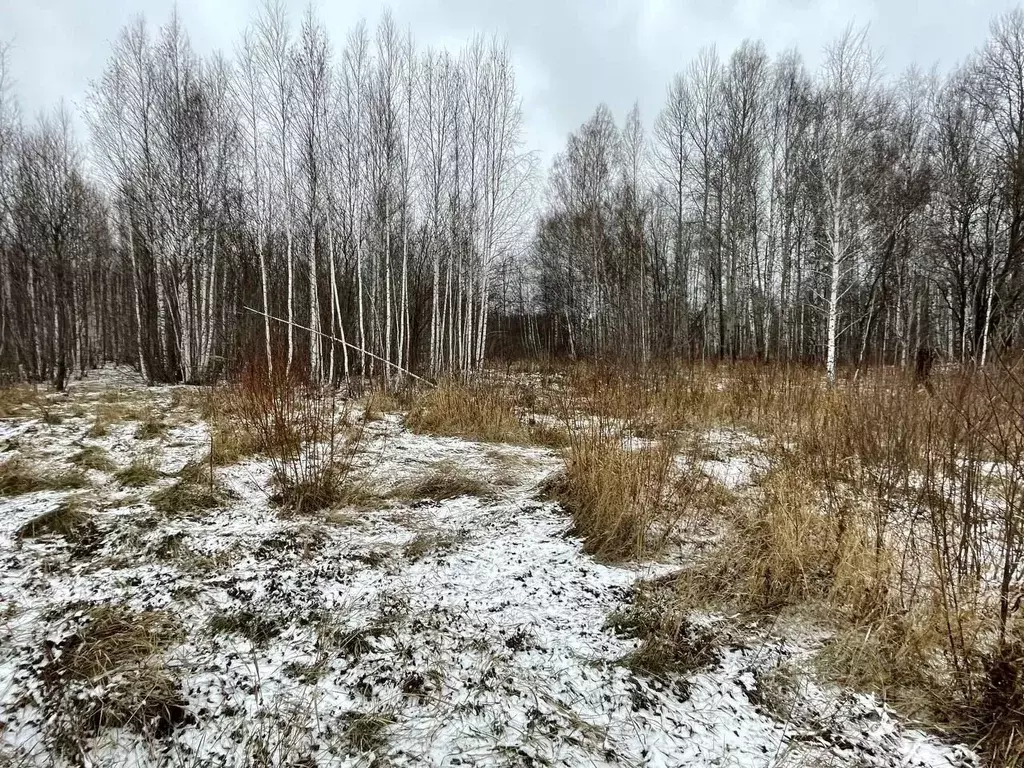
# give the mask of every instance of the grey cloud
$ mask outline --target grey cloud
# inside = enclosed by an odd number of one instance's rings
[[[796,46],[813,67],[824,47],[849,23],[870,24],[872,41],[884,51],[887,70],[896,74],[914,62],[926,69],[936,63],[945,70],[983,43],[991,17],[1015,5],[1008,0],[960,0],[940,3],[911,0],[651,0],[640,2],[609,0],[397,0],[391,4],[398,24],[411,29],[420,45],[453,44],[476,32],[500,34],[508,39],[521,74],[520,87],[526,113],[527,143],[548,158],[602,100],[621,118],[637,99],[648,120],[657,111],[670,75],[684,68],[702,46],[715,44],[725,56],[745,38],[762,38],[772,53]],[[0,4],[0,39],[15,39],[14,72],[24,109],[29,116],[65,98],[73,107],[81,104],[90,81],[101,73],[112,39],[133,16],[143,13],[153,26],[163,23],[172,11],[172,0],[42,0],[7,0]],[[257,3],[246,0],[180,0],[178,9],[198,51],[231,50],[243,29],[256,12]],[[360,17],[375,22],[383,6],[370,0],[324,1],[317,7],[337,45]],[[289,2],[297,19],[307,0]]]

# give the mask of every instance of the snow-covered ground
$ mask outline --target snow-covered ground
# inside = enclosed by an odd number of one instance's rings
[[[666,564],[627,567],[598,563],[583,552],[557,505],[539,500],[539,485],[560,466],[552,451],[411,434],[396,414],[369,424],[355,472],[379,493],[445,466],[493,486],[488,498],[465,496],[441,502],[389,502],[376,509],[344,509],[302,518],[283,518],[268,500],[269,465],[258,457],[216,470],[230,497],[219,508],[177,516],[161,515],[149,503],[151,493],[176,481],[170,475],[208,449],[208,430],[196,416],[173,404],[172,389],[146,389],[125,371],[104,370],[75,385],[69,398],[50,397],[59,425],[31,416],[0,421],[0,448],[34,466],[59,466],[84,445],[103,447],[119,467],[146,456],[166,475],[147,488],[122,488],[109,472],[89,470],[90,488],[67,491],[42,491],[0,499],[0,765],[223,766],[540,766],[977,766],[973,753],[909,727],[871,698],[825,686],[798,672],[821,638],[776,627],[740,635],[715,616],[694,617],[719,638],[709,663],[683,679],[646,678],[621,662],[638,644],[608,629],[608,616],[627,607],[636,581],[670,572]],[[181,628],[155,660],[177,685],[182,709],[159,733],[83,724],[68,742],[66,715],[105,700],[108,677],[76,688],[79,707],[57,707],[46,677],[93,605],[120,605],[135,612],[166,611]],[[151,440],[135,440],[136,423],[113,424],[105,437],[86,437],[100,402],[115,387],[175,425]],[[71,495],[92,514],[96,532],[76,543],[55,535],[21,539],[15,534],[27,522]],[[757,462],[712,458],[706,470],[730,486],[742,484]],[[762,686],[787,669],[788,716],[783,719]],[[736,435],[717,435],[717,444],[736,443]]]

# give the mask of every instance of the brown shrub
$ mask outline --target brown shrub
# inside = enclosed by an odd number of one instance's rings
[[[306,382],[297,371],[287,375],[279,365],[271,372],[254,364],[244,372],[235,389],[239,418],[257,446],[270,460],[277,489],[275,500],[289,510],[306,513],[344,502],[347,497],[347,483],[353,459],[360,449],[363,428],[352,425],[349,402],[339,398],[334,388]]]

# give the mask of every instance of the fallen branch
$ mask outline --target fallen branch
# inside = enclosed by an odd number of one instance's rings
[[[356,351],[366,355],[386,365],[396,369],[407,375],[432,387],[437,387],[436,383],[419,376],[396,364],[348,342],[302,325],[298,323],[274,316],[253,308],[245,306],[246,310],[269,319],[307,331],[336,343],[342,344]]]

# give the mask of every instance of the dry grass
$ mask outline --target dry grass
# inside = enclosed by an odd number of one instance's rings
[[[243,415],[244,402],[235,388],[225,387],[213,389],[176,389],[172,395],[172,403],[190,413],[197,413],[210,427],[210,452],[201,463],[208,464],[212,461],[214,466],[228,466],[259,452],[261,448],[258,436],[249,430]]]
[[[718,642],[713,634],[689,621],[685,608],[675,596],[673,582],[669,581],[642,582],[635,590],[632,601],[627,608],[610,616],[606,625],[618,635],[640,641],[637,648],[621,661],[636,673],[658,677],[689,675],[712,664],[717,660]]]
[[[414,403],[406,418],[407,425],[414,431],[433,435],[459,437],[488,442],[529,443],[529,432],[517,416],[514,405],[515,397],[511,390],[498,386],[476,385],[462,385],[452,382],[444,382],[436,388],[426,391]]]
[[[86,436],[94,439],[104,437],[109,434],[110,423],[98,416],[96,416],[92,424],[86,433]]]
[[[143,459],[136,459],[131,464],[115,473],[115,479],[123,486],[136,488],[148,486],[160,478],[161,474],[151,460]]]
[[[196,573],[208,573],[221,569],[231,562],[233,555],[233,548],[208,554],[195,550],[188,542],[183,532],[177,531],[165,535],[145,548],[144,552],[162,562],[171,562],[176,564],[180,569]]]
[[[392,498],[409,501],[429,500],[442,501],[465,496],[484,498],[493,498],[496,492],[487,481],[472,476],[451,463],[443,463],[424,476],[400,484],[388,495]]]
[[[83,740],[103,728],[128,728],[155,736],[165,735],[176,725],[188,719],[187,705],[179,684],[161,657],[161,652],[182,637],[181,627],[171,614],[161,611],[136,612],[125,606],[115,605],[94,606],[73,614],[69,619],[77,627],[49,655],[42,674],[46,697],[49,727],[54,731],[55,740],[62,751],[73,753],[79,749]]]
[[[941,636],[934,635],[939,616],[929,616],[923,612],[919,615],[889,615],[867,626],[843,626],[815,657],[815,667],[822,677],[857,690],[874,692],[905,715],[924,720],[934,720],[936,712],[947,708],[948,703],[934,697],[939,691],[933,685],[934,678],[941,673],[941,661],[932,654],[941,644]],[[928,663],[928,658],[934,658],[936,662]]]
[[[403,410],[403,401],[394,394],[379,389],[375,389],[366,396],[362,417],[365,422],[380,421],[386,414],[399,412]]]
[[[365,511],[379,510],[387,506],[387,498],[376,491],[369,482],[348,473],[339,488],[334,505],[334,511],[326,514],[345,515],[338,510]]]
[[[886,540],[887,525],[879,520],[884,508],[876,481],[893,482],[895,465],[910,471],[906,451],[881,450],[879,444],[898,432],[907,447],[896,407],[886,408],[884,438],[864,438],[863,423],[876,423],[879,413],[867,422],[859,389],[819,392],[815,383],[808,398],[789,393],[790,381],[783,377],[773,380],[785,391],[778,393],[741,377],[738,383],[754,402],[745,408],[730,393],[725,410],[759,426],[768,439],[769,470],[756,479],[755,487],[743,497],[712,487],[701,495],[706,504],[709,492],[730,514],[724,521],[724,534],[709,555],[688,571],[680,586],[690,603],[726,602],[759,611],[789,605],[804,605],[860,626],[894,613],[892,583],[900,553],[893,551]]]
[[[379,753],[385,750],[387,745],[386,728],[396,722],[392,716],[382,713],[350,712],[346,714],[345,733],[351,749],[358,753]]]
[[[317,636],[316,647],[319,653],[329,658],[341,657],[357,659],[368,653],[378,649],[377,640],[394,635],[393,622],[386,616],[375,617],[370,624],[356,627],[346,624],[338,619],[334,613],[318,623],[316,628]]]
[[[116,395],[107,392],[100,400],[95,409],[95,424],[106,430],[110,425],[130,422],[139,422],[144,421],[152,416],[150,408],[138,396]]]
[[[533,444],[554,449],[559,449],[567,447],[571,444],[571,438],[568,430],[564,426],[539,423],[534,423],[529,426],[529,441]]]
[[[61,673],[72,678],[84,680],[96,680],[145,659],[179,639],[182,633],[180,625],[170,613],[159,611],[136,612],[126,606],[114,604],[94,606],[81,614],[82,623],[75,633],[62,643],[63,652],[58,660]]]
[[[350,481],[348,468],[342,464],[330,469],[325,469],[313,479],[299,477],[282,483],[278,481],[277,492],[270,497],[274,503],[280,506],[284,515],[306,515],[334,507],[350,506],[355,507],[374,508],[380,503],[380,498],[368,490],[365,485]]]
[[[493,446],[485,449],[484,453],[493,466],[490,475],[491,483],[497,488],[502,489],[511,488],[520,484],[525,475],[532,475],[539,467],[537,460],[532,456],[512,447]]]
[[[672,527],[667,511],[669,491],[674,469],[672,448],[664,443],[632,450],[623,447],[621,440],[607,435],[601,426],[582,430],[573,435],[563,472],[549,484],[548,492],[572,515],[574,533],[583,539],[586,551],[608,559],[634,558],[650,555],[663,545]]]
[[[12,385],[0,387],[0,418],[9,418],[30,415],[37,412],[41,398],[40,394],[36,387],[31,385]]]
[[[534,389],[507,383],[490,382],[469,384],[447,381],[435,388],[422,392],[414,401],[406,416],[406,424],[412,431],[439,436],[456,437],[485,442],[541,446],[556,449],[566,448],[570,443],[569,432],[564,425],[540,421],[530,414],[538,412]],[[390,405],[399,406],[399,401]]]
[[[144,420],[140,422],[134,433],[135,440],[153,440],[161,437],[166,433],[169,428],[168,424],[158,415],[153,413],[149,413]]]
[[[408,560],[417,561],[422,559],[431,554],[442,554],[450,551],[463,541],[463,537],[454,534],[432,533],[425,533],[416,535],[403,549],[403,554]]]
[[[84,488],[88,485],[86,477],[80,469],[60,470],[43,467],[30,467],[22,460],[16,458],[0,463],[0,495],[13,496],[45,490],[68,490]]]
[[[85,446],[78,452],[71,457],[70,461],[73,465],[82,469],[89,469],[109,473],[115,470],[116,466],[109,456],[108,452],[104,449],[98,446]]]
[[[695,578],[703,581],[702,590],[718,599],[727,598],[758,609],[802,602],[817,603],[824,601],[843,605],[867,615],[879,608],[873,601],[883,598],[889,563],[884,560],[886,551],[874,549],[862,512],[846,502],[834,502],[811,480],[803,466],[782,460],[764,476],[757,497],[738,512],[725,540]]]
[[[71,543],[80,543],[96,537],[98,531],[90,513],[73,501],[68,500],[61,503],[53,509],[37,516],[24,524],[16,531],[15,537],[19,539],[33,538],[49,534],[61,536]]]
[[[118,386],[114,386],[106,389],[98,398],[101,403],[123,406],[137,403],[142,395],[138,390]]]
[[[221,613],[211,618],[208,627],[211,632],[217,634],[232,634],[242,636],[256,647],[265,647],[283,631],[285,625],[280,619],[270,617],[263,613],[246,610]]]
[[[698,363],[679,365],[652,366],[643,370],[633,370],[592,363],[578,363],[561,374],[562,385],[556,394],[549,397],[556,403],[555,410],[564,419],[577,412],[619,422],[623,433],[653,439],[681,432],[698,432],[713,427],[736,427],[758,434],[775,434],[780,424],[789,424],[794,416],[814,410],[817,402],[829,392],[819,371],[803,366]]]
[[[227,499],[227,494],[218,484],[206,482],[188,476],[179,478],[175,483],[153,493],[148,500],[156,511],[171,517],[182,516],[217,508],[223,505]]]
[[[215,466],[226,466],[234,464],[257,453],[257,445],[252,435],[242,428],[235,421],[219,420],[211,425],[212,432],[210,456]]]
[[[42,397],[36,405],[40,420],[43,424],[56,426],[63,424],[64,418],[64,414],[58,410],[59,405],[52,402]]]

